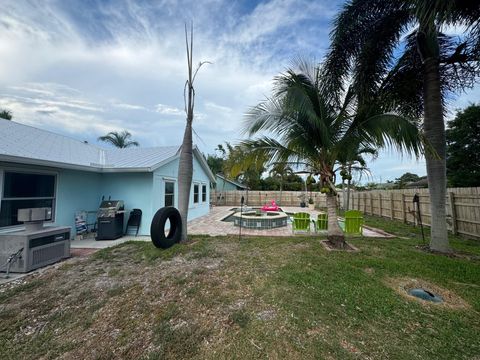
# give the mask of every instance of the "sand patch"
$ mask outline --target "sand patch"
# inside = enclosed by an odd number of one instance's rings
[[[397,293],[410,300],[418,302],[425,306],[435,306],[456,309],[465,309],[470,308],[470,305],[464,300],[452,291],[439,286],[430,282],[421,279],[407,278],[388,278],[385,282],[387,286],[393,288]],[[422,288],[442,297],[443,302],[437,303],[423,300],[413,296],[408,293],[410,289]]]

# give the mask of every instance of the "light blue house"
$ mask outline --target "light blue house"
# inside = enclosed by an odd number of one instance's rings
[[[53,207],[53,224],[72,227],[72,237],[75,229],[75,214],[80,211],[97,211],[103,195],[107,199],[124,201],[126,213],[124,222],[126,224],[130,210],[137,208],[142,210],[143,214],[139,235],[149,235],[151,219],[158,209],[165,206],[177,206],[178,196],[178,169],[180,150],[178,146],[145,148],[105,149],[64,136],[6,120],[0,119],[0,231],[7,231],[22,226],[17,220],[17,212],[18,208],[43,207]],[[200,151],[194,147],[193,178],[190,197],[189,220],[209,213],[210,184],[216,181]]]

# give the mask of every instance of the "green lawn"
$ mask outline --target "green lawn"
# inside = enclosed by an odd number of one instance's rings
[[[405,238],[389,239],[358,238],[349,240],[362,251],[355,253],[325,251],[318,238],[245,238],[240,241],[235,237],[204,238],[196,237],[190,245],[178,245],[165,251],[155,249],[150,243],[133,242],[98,252],[88,259],[74,260],[14,287],[2,288],[0,295],[0,359],[68,358],[105,359],[259,358],[325,359],[476,359],[480,354],[480,261],[473,258],[456,258],[425,253],[414,247],[422,241],[412,227],[368,217],[367,223],[396,233]],[[414,278],[424,280],[449,290],[467,302],[468,308],[455,309],[419,303],[397,293],[389,284],[398,278]],[[454,239],[453,246],[464,252],[480,254],[480,242]]]

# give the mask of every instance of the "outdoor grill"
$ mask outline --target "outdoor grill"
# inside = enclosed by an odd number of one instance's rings
[[[97,216],[97,240],[113,240],[118,238],[123,235],[124,222],[124,202],[120,200],[104,200],[101,204],[98,211]]]

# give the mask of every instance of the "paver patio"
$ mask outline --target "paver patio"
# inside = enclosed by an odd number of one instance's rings
[[[235,235],[239,234],[239,227],[234,225],[233,222],[226,222],[221,220],[235,212],[230,209],[235,208],[231,206],[216,206],[211,209],[209,214],[195,219],[188,223],[188,233],[194,235],[205,235],[216,236]],[[242,235],[263,236],[269,236],[273,237],[280,236],[292,236],[292,224],[289,222],[286,227],[282,227],[270,229],[261,230],[242,228]],[[288,213],[306,212],[310,214],[311,219],[316,219],[320,211],[316,210],[309,210],[308,208],[294,207],[282,207],[282,210]],[[363,227],[363,236],[368,237],[391,237],[391,235],[380,230]],[[311,224],[311,234],[315,234],[313,224]]]

